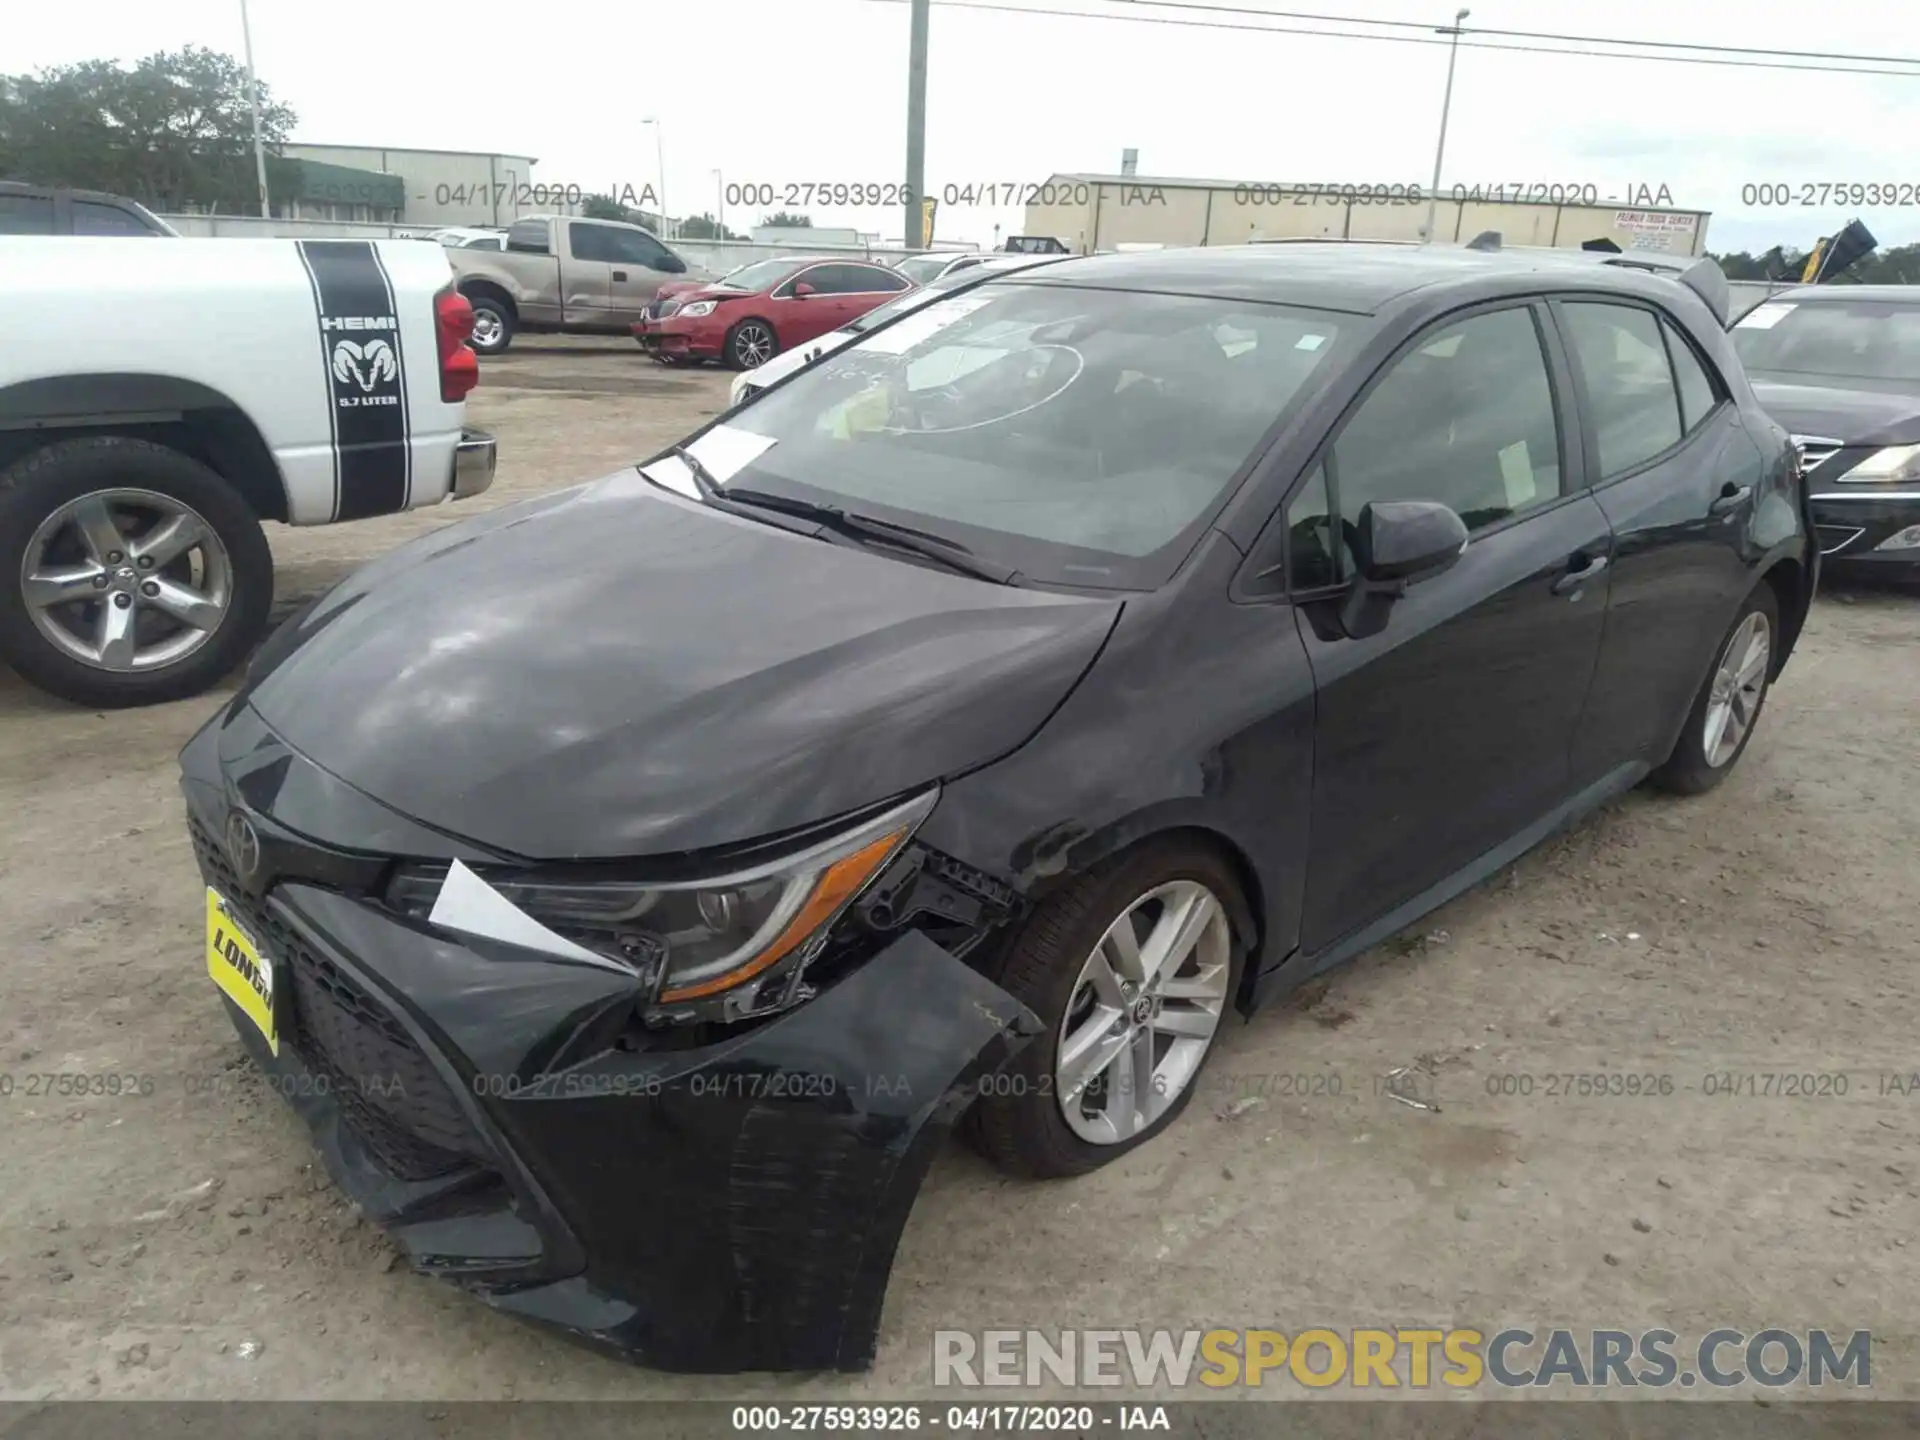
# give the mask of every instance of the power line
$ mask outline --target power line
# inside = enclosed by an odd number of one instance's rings
[[[996,3],[992,0],[931,0],[941,8],[1219,30],[1420,45],[1445,45],[1448,41],[1427,36],[1395,35],[1179,18],[1060,9],[1041,5]],[[1590,58],[1703,65],[1732,68],[1920,78],[1920,69],[1905,70],[1836,65],[1817,65],[1685,55],[1639,54],[1531,45],[1517,45],[1462,39],[1461,44],[1467,48],[1535,55],[1563,55]],[[869,3],[906,4],[910,0],[865,0]],[[1410,24],[1414,22],[1364,22],[1368,24]],[[1105,3],[1129,3],[1129,0],[1105,0]],[[1440,27],[1424,25],[1415,28],[1433,30]],[[1252,10],[1252,14],[1278,14]],[[1469,29],[1464,34],[1480,33]],[[1202,10],[1215,7],[1195,6]]]
[[[1920,66],[1920,57],[1824,52],[1687,42],[1669,42],[1462,26],[1462,34],[1642,48],[1700,51],[1720,54],[1768,56],[1798,60],[1827,60],[1875,64]],[[1101,0],[1101,4],[1124,4],[1141,8],[1242,15],[1343,24],[1355,24],[1405,30],[1435,31],[1442,29],[1429,22],[1374,19],[1358,16],[1272,10],[1246,6],[1203,4],[1190,0]]]

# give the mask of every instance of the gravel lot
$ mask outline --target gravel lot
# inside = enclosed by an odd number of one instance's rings
[[[1758,1330],[1773,1325],[1874,1331],[1874,1394],[1920,1397],[1920,1094],[1884,1094],[1885,1076],[1920,1073],[1914,903],[1920,808],[1913,758],[1920,704],[1920,596],[1868,592],[1824,598],[1737,774],[1714,794],[1685,803],[1636,792],[1286,1007],[1232,1029],[1186,1119],[1155,1145],[1086,1180],[1033,1187],[1006,1182],[957,1145],[938,1165],[909,1226],[893,1277],[876,1371],[865,1377],[686,1379],[627,1367],[515,1323],[402,1267],[317,1170],[299,1124],[250,1074],[202,968],[202,901],[175,790],[174,753],[222,696],[116,715],[73,711],[0,674],[0,1070],[14,1080],[0,1107],[0,1397],[875,1397],[929,1392],[931,1331],[948,1327],[1501,1325]],[[656,369],[624,342],[528,342],[488,366],[471,415],[503,442],[491,505],[604,473],[682,434],[724,404],[725,374]],[[272,534],[287,605],[403,540],[476,511],[470,504],[355,525]],[[1608,1071],[1672,1079],[1666,1096],[1549,1097],[1549,1074]],[[26,1095],[30,1073],[151,1076],[151,1093],[112,1098]],[[1825,1075],[1818,1098],[1711,1094],[1709,1076]],[[1407,1093],[1437,1109],[1399,1104],[1382,1078],[1405,1066]]]

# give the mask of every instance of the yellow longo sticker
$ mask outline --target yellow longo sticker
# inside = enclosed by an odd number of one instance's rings
[[[257,943],[235,918],[226,900],[210,886],[207,891],[207,971],[219,989],[233,1001],[261,1032],[274,1056],[279,1055],[274,1006],[274,969],[272,960],[262,953]]]

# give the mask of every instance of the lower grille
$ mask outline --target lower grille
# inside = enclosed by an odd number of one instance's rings
[[[193,844],[204,875],[233,906],[291,980],[291,1003],[282,1007],[283,1039],[326,1085],[326,1091],[369,1152],[397,1178],[422,1181],[453,1172],[485,1158],[485,1151],[456,1099],[426,1056],[391,1011],[333,962],[310,947],[295,930],[249,902],[220,846],[197,821],[191,823]]]

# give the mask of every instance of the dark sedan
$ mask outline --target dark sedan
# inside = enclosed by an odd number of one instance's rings
[[[1802,450],[1819,542],[1828,564],[1849,572],[1920,576],[1920,287],[1828,285],[1795,288],[1771,298],[1742,317],[1733,331],[1734,343],[1764,408],[1791,431]]]
[[[1080,258],[993,279],[890,320],[641,466],[445,528],[378,561],[288,622],[260,653],[242,690],[181,754],[193,840],[207,886],[207,966],[248,1049],[304,1114],[337,1181],[400,1239],[417,1268],[654,1364],[700,1370],[866,1366],[900,1229],[934,1153],[955,1122],[1011,1173],[1068,1177],[1120,1158],[1177,1120],[1224,1023],[1402,929],[1579,815],[1649,777],[1679,793],[1714,787],[1738,760],[1805,616],[1816,567],[1792,445],[1756,403],[1726,333],[1719,272],[1677,279],[1590,257],[1302,244]]]

